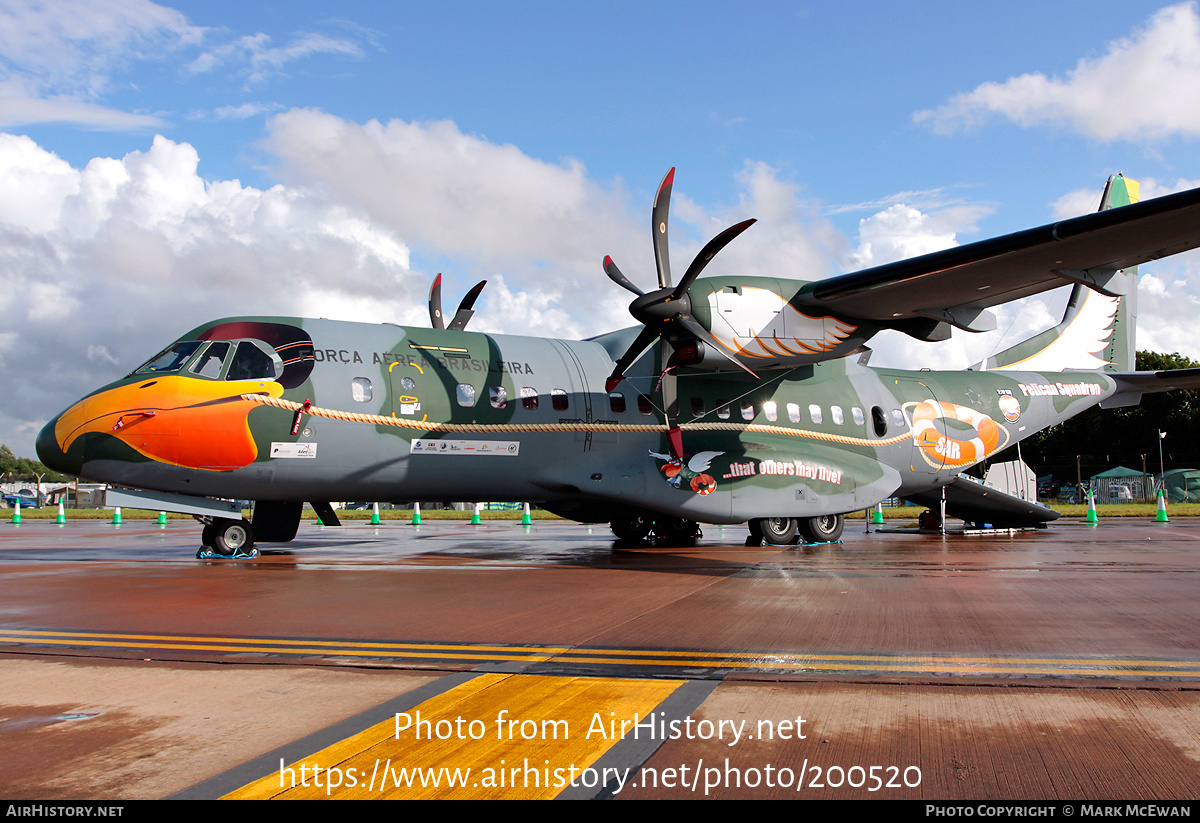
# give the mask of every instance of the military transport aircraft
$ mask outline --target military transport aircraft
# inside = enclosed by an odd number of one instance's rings
[[[1137,265],[1200,246],[1200,188],[1138,203],[1138,184],[1119,175],[1109,178],[1098,213],[815,282],[771,276],[697,278],[714,255],[754,221],[739,223],[707,243],[676,284],[671,280],[667,227],[673,168],[658,188],[651,218],[658,288],[645,293],[606,257],[607,276],[636,296],[629,309],[639,325],[579,342],[466,331],[479,283],[447,327],[440,311],[440,275],[430,295],[431,329],[279,317],[240,317],[210,322],[188,332],[132,373],[80,400],[47,424],[36,441],[40,460],[56,470],[144,490],[110,494],[109,503],[188,513],[204,523],[203,543],[222,556],[252,550],[253,542],[292,540],[306,500],[327,524],[337,522],[328,500],[524,500],[577,520],[608,522],[621,539],[686,540],[700,523],[748,523],[752,536],[773,543],[837,540],[846,514],[894,496],[925,502],[943,501],[955,517],[1005,524],[1045,524],[1057,513],[964,478],[963,471],[1028,436],[1093,406],[1136,405],[1144,392],[1200,386],[1200,371],[1133,372]],[[953,327],[972,332],[994,329],[993,306],[1070,283],[1074,286],[1062,323],[961,373],[869,368],[867,342],[881,330],[896,329],[924,341],[945,340]],[[256,500],[252,520],[243,520],[236,506],[213,497]]]

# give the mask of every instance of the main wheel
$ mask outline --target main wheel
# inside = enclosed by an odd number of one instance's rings
[[[844,519],[842,515],[826,515],[802,520],[800,524],[800,532],[807,542],[816,543],[829,543],[836,542],[842,534],[844,526]]]
[[[797,523],[795,519],[783,517],[750,520],[748,525],[752,536],[774,545],[788,545],[794,542],[797,534]]]
[[[693,544],[698,535],[699,530],[696,522],[682,518],[673,518],[661,517],[654,522],[654,531],[657,538],[666,544],[673,545]]]
[[[233,555],[240,550],[247,550],[253,545],[253,537],[251,525],[247,520],[236,521],[229,519],[219,519],[213,523],[212,544],[213,550],[218,554],[228,557]]]
[[[211,549],[214,545],[214,538],[215,528],[214,524],[208,524],[203,526],[202,533],[202,545]]]
[[[609,525],[613,532],[620,540],[637,541],[643,541],[648,538],[654,526],[653,519],[647,515],[636,514],[613,519]]]

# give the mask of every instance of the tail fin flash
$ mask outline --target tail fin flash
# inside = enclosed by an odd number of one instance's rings
[[[976,367],[991,370],[1025,370],[1048,371],[1082,370],[1129,371],[1134,370],[1135,348],[1137,268],[1132,267],[1115,273],[1103,282],[1104,294],[1080,281],[1073,288],[1062,320],[1058,325],[990,358]],[[1140,190],[1138,182],[1117,174],[1109,178],[1101,200],[1100,211],[1138,202]],[[1088,280],[1096,282],[1088,271]]]

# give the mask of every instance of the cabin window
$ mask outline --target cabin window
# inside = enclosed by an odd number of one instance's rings
[[[189,371],[200,376],[212,379],[218,379],[222,370],[224,360],[231,346],[228,342],[215,342],[210,344],[193,364]]]
[[[843,425],[845,421],[843,411],[841,407],[834,404],[831,408],[831,419],[834,424],[839,425]]]
[[[767,420],[774,423],[777,419],[777,406],[775,401],[765,401],[763,405],[763,412]]]
[[[700,397],[692,397],[690,401],[690,408],[693,416],[702,416],[705,410],[704,399]]]
[[[794,423],[800,423],[802,418],[799,405],[795,403],[788,403],[786,407],[789,420]]]
[[[475,388],[469,384],[457,384],[456,393],[458,405],[465,407],[473,407],[475,403]]]
[[[564,411],[568,409],[568,396],[565,390],[559,389],[552,389],[551,394],[553,409],[557,411]]]
[[[879,406],[872,407],[872,424],[874,432],[879,437],[884,437],[887,433],[888,426],[885,411]]]
[[[852,417],[855,424],[860,426],[865,424],[865,418],[863,410],[859,407],[852,407]]]
[[[644,415],[649,415],[653,414],[653,406],[649,398],[644,395],[639,394],[637,400],[639,412]]]
[[[268,379],[274,378],[276,374],[275,365],[271,356],[254,342],[250,341],[243,341],[238,343],[225,380],[243,380]]]
[[[727,420],[731,417],[731,412],[728,401],[718,399],[717,415],[718,419]]]
[[[501,386],[494,386],[489,388],[489,401],[491,406],[496,409],[504,409],[507,405],[507,390]]]
[[[749,400],[743,400],[741,404],[741,416],[744,421],[752,421],[755,416],[755,411],[753,402]]]
[[[808,408],[810,417],[813,423],[818,424],[823,423],[823,413],[821,407],[816,404],[810,404]]]
[[[149,372],[158,373],[178,371],[201,345],[199,341],[176,343],[156,356],[138,369],[135,373],[142,373]]]
[[[531,387],[521,387],[520,392],[522,407],[527,410],[536,410],[538,407],[538,395],[536,390]]]
[[[609,397],[610,411],[615,414],[621,414],[625,412],[626,408],[626,402],[622,393],[616,392],[610,392]]]
[[[357,402],[367,402],[371,400],[373,395],[373,387],[370,379],[365,377],[357,377],[352,380],[351,387],[351,391],[352,399]]]

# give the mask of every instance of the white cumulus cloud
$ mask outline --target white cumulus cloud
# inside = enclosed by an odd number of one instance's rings
[[[1111,42],[1102,57],[1081,60],[1064,76],[1048,76],[1039,72],[1023,74],[1001,82],[987,82],[968,92],[956,95],[940,107],[915,113],[914,120],[944,134],[980,125],[992,116],[1002,116],[1023,127],[1046,124],[1067,127],[1096,140],[1146,140],[1181,134],[1192,136],[1200,134],[1200,16],[1193,1],[1161,9],[1144,26],[1129,36]]]

